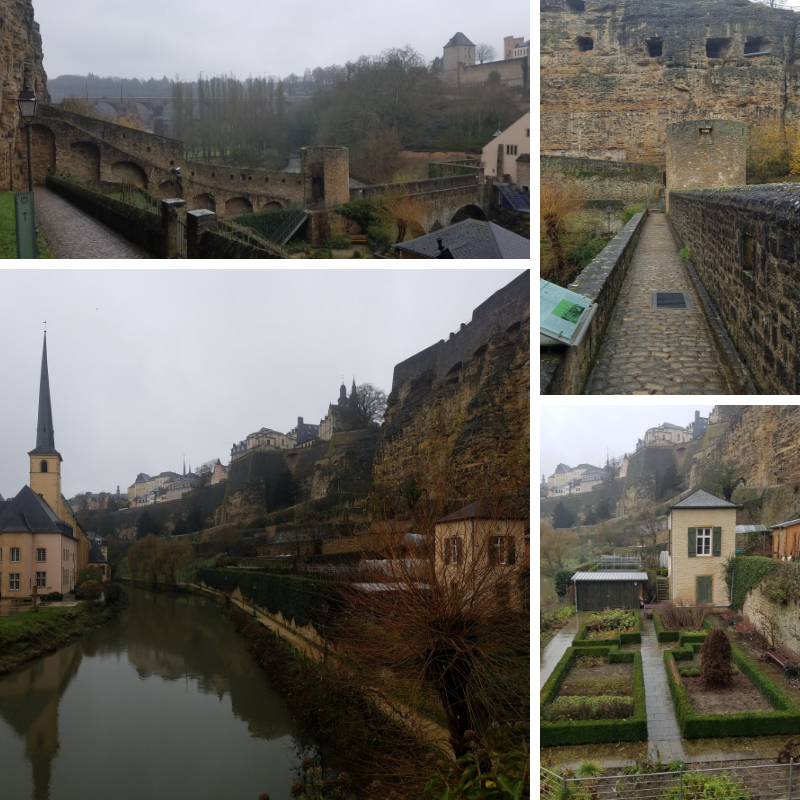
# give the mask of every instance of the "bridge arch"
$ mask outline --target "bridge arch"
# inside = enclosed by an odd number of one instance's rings
[[[267,201],[261,206],[260,211],[270,211],[282,209],[283,205],[279,202],[274,200],[269,200],[271,201]]]
[[[244,214],[248,214],[253,212],[253,205],[249,199],[242,197],[235,197],[227,200],[225,204],[225,215],[228,217]]]
[[[487,219],[485,212],[478,206],[473,204],[467,204],[457,210],[451,219],[449,224],[452,225],[467,219],[472,219],[486,221]]]
[[[132,181],[138,187],[144,189],[148,189],[148,182],[147,175],[144,169],[136,163],[130,162],[118,162],[111,165],[111,170],[112,180],[116,182],[121,182],[126,178]]]
[[[97,145],[91,142],[74,142],[70,144],[70,165],[77,178],[97,183],[100,181],[100,151]]]
[[[56,162],[56,146],[55,135],[49,127],[39,124],[33,124],[32,130],[33,173],[34,184],[44,184],[48,173],[55,170]]]
[[[195,195],[190,204],[190,210],[205,210],[216,211],[216,203],[214,197],[208,193],[200,193],[202,194]]]
[[[167,180],[159,184],[156,190],[156,194],[163,199],[179,197],[179,191],[175,184],[172,180]]]
[[[104,118],[113,119],[118,116],[118,112],[116,108],[108,102],[100,101],[94,105],[94,111]]]

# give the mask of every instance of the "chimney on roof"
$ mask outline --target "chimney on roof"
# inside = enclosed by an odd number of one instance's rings
[[[438,249],[440,252],[444,250],[443,242],[442,238],[437,238]]]

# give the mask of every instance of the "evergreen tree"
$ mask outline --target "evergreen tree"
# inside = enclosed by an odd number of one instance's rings
[[[575,514],[567,508],[562,500],[555,507],[553,515],[553,527],[557,529],[572,527],[575,521]]]

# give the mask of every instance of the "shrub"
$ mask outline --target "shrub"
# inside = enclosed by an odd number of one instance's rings
[[[703,620],[711,610],[711,605],[707,603],[694,603],[688,600],[679,598],[674,601],[666,601],[662,603],[659,612],[660,620],[666,630],[671,631],[700,631],[703,627]]]
[[[44,596],[43,599],[50,602],[60,602],[63,598],[63,594],[59,592],[55,591]]]
[[[688,773],[683,776],[681,785],[672,787],[662,796],[662,800],[703,800],[708,797],[717,800],[749,800],[753,795],[746,789],[742,779],[732,779],[727,772],[719,774],[695,773]]]
[[[632,681],[624,675],[616,675],[605,678],[594,678],[590,677],[567,679],[564,690],[567,695],[574,697],[589,697],[607,695],[619,697],[632,695]]]
[[[581,269],[585,268],[605,247],[608,243],[608,240],[597,236],[593,231],[588,237],[575,247],[571,249],[567,257],[567,263],[572,265]]]
[[[333,249],[345,249],[349,248],[351,244],[349,236],[345,235],[341,235],[337,236],[334,236],[329,239],[329,246]]]
[[[358,250],[354,250],[353,254],[352,254],[351,258],[356,259],[358,259],[362,258],[362,253]]]
[[[633,216],[645,210],[644,204],[633,204],[628,206],[623,210],[622,217],[622,224],[624,225],[628,223]]]
[[[635,626],[639,615],[635,611],[612,610],[591,614],[587,620],[587,625],[588,629],[594,632],[598,632],[606,630],[629,630]]]
[[[543,709],[543,718],[552,722],[573,720],[580,721],[589,720],[626,718],[632,716],[634,708],[634,698],[602,695],[594,697],[574,696],[558,697],[553,703]]]
[[[571,582],[572,577],[574,573],[572,570],[562,569],[555,572],[554,581],[556,593],[559,597],[563,597],[567,594],[567,589]]]
[[[679,252],[680,257],[685,260],[690,260],[690,251],[686,248],[682,248]]]
[[[701,672],[705,688],[711,690],[729,687],[731,683],[732,652],[730,642],[724,630],[716,628],[707,635],[700,652],[702,667]]]
[[[81,586],[81,592],[83,596],[90,605],[94,605],[99,598],[102,592],[102,588],[101,584],[94,580],[87,580]]]
[[[757,556],[739,556],[730,558],[725,565],[725,580],[729,591],[731,591],[731,578],[734,568],[736,573],[732,591],[731,608],[738,610],[742,608],[746,595],[779,566],[784,563],[774,559]],[[796,565],[786,565],[798,570]]]
[[[390,247],[393,243],[393,238],[386,225],[379,223],[370,226],[366,231],[367,240],[373,247],[385,249]]]

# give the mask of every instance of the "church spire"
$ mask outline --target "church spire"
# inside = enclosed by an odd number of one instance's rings
[[[42,357],[40,383],[38,417],[36,445],[36,451],[55,453],[54,437],[47,357],[46,342],[46,334],[45,332]]]

